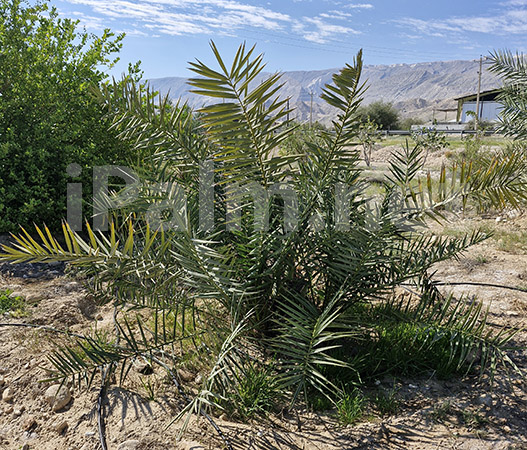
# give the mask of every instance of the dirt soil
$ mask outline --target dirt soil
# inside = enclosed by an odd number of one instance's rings
[[[396,415],[381,417],[373,411],[368,411],[359,423],[345,427],[338,426],[333,412],[315,413],[300,409],[288,415],[274,416],[246,425],[227,421],[224,417],[213,418],[235,449],[294,449],[299,450],[332,449],[465,449],[527,449],[527,383],[519,374],[498,370],[493,385],[485,378],[470,377],[446,381],[431,377],[377,380],[379,387],[389,390],[395,387],[402,406]],[[74,334],[112,328],[112,311],[111,307],[99,307],[79,282],[63,274],[60,267],[43,268],[33,266],[14,271],[4,264],[0,269],[0,290],[8,288],[23,296],[30,306],[27,317],[0,316],[0,426],[0,449],[25,449],[54,450],[71,449],[94,450],[100,448],[96,414],[99,389],[97,379],[90,389],[68,386],[72,399],[61,409],[54,411],[45,398],[45,392],[53,382],[43,382],[47,376],[45,368],[50,366],[46,356],[58,340],[65,339],[45,330],[46,326],[67,329]],[[169,424],[184,405],[171,380],[160,374],[143,375],[144,367],[137,365],[123,387],[112,384],[108,393],[106,432],[109,449],[223,449],[222,441],[207,420],[193,418],[187,432],[179,439],[180,424]],[[524,251],[503,251],[503,241],[490,239],[473,248],[457,261],[439,264],[434,279],[446,282],[482,282],[527,287],[527,256]],[[444,286],[442,290],[476,297],[490,306],[489,321],[493,326],[527,327],[527,293],[496,288],[471,286]],[[514,230],[520,234],[527,232],[527,217],[514,214],[506,217],[459,219],[448,227],[463,230],[478,225],[492,225],[501,230]],[[524,348],[511,351],[509,355],[523,372],[527,374],[527,332],[522,331],[515,338],[514,345]],[[178,373],[188,389],[196,388],[200,373]],[[15,327],[17,323],[33,324],[35,328]]]

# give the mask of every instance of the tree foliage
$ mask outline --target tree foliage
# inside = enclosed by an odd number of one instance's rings
[[[60,221],[66,211],[66,186],[68,182],[84,181],[87,188],[91,185],[91,167],[124,160],[125,148],[108,129],[110,123],[103,118],[104,112],[101,106],[90,93],[91,88],[100,84],[106,77],[102,69],[112,67],[117,60],[114,55],[119,51],[123,35],[116,36],[107,29],[100,37],[76,30],[78,22],[61,18],[55,8],[49,8],[47,2],[38,2],[32,6],[19,0],[0,0],[0,232],[14,231],[21,225],[43,222],[60,229]],[[69,178],[65,170],[69,163],[79,164],[83,170],[80,178]]]
[[[361,122],[366,123],[368,120],[377,124],[380,129],[384,130],[397,129],[399,121],[399,111],[393,107],[392,103],[381,101],[377,101],[360,108],[360,118]]]

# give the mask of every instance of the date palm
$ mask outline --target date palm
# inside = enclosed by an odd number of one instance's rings
[[[123,380],[135,359],[143,358],[170,371],[188,354],[206,358],[210,371],[197,395],[182,412],[199,412],[209,407],[222,407],[254,359],[275,358],[280,389],[293,402],[315,389],[333,399],[339,388],[325,373],[327,366],[353,370],[348,361],[337,356],[375,324],[353,313],[358,305],[370,310],[384,304],[393,322],[407,321],[428,332],[426,346],[445,336],[451,341],[451,359],[463,367],[472,352],[480,349],[482,370],[506,359],[505,346],[513,333],[491,333],[484,327],[486,316],[480,305],[463,306],[454,299],[445,300],[432,286],[428,270],[437,262],[454,257],[486,237],[480,231],[458,238],[435,237],[424,229],[426,219],[442,220],[447,209],[454,211],[483,198],[498,208],[525,199],[524,158],[519,152],[498,156],[483,169],[472,170],[470,164],[441,171],[438,189],[430,177],[420,181],[424,157],[421,148],[404,147],[392,157],[382,197],[373,202],[366,198],[356,145],[359,128],[358,109],[365,86],[361,81],[362,53],[342,69],[323,90],[322,99],[337,110],[331,130],[319,130],[319,139],[307,144],[305,153],[283,155],[279,148],[293,129],[288,122],[287,100],[280,97],[280,74],[271,75],[259,84],[254,81],[264,68],[262,57],[242,45],[228,66],[212,43],[217,69],[196,61],[190,65],[196,76],[189,81],[194,92],[219,100],[198,110],[198,117],[183,105],[175,105],[129,83],[114,86],[98,93],[122,139],[135,146],[138,154],[146,155],[136,168],[146,182],[134,202],[112,212],[109,233],[96,233],[88,227],[85,239],[64,224],[63,246],[46,228],[37,228],[38,240],[24,230],[14,246],[4,246],[3,260],[68,261],[85,274],[101,302],[114,302],[118,339],[99,336],[85,338],[50,355],[52,378],[91,382],[102,367],[118,373]],[[177,230],[151,227],[148,211],[177,201],[181,192],[187,197]],[[200,172],[212,166],[212,227],[200,227]],[[421,299],[410,303],[395,301],[394,288],[411,283]],[[283,213],[287,203],[284,186],[295,193],[296,216],[288,222]],[[150,183],[172,183],[181,189],[153,194]],[[255,186],[269,194],[256,206],[250,194]],[[257,220],[265,220],[267,227],[254,226]]]

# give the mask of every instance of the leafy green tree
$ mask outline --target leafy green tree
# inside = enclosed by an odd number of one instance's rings
[[[56,228],[65,216],[66,206],[66,188],[68,182],[83,182],[87,199],[91,182],[91,168],[95,165],[124,161],[127,148],[116,139],[114,132],[109,131],[109,122],[104,117],[105,112],[90,91],[108,77],[102,70],[111,68],[117,59],[114,55],[120,50],[123,35],[116,36],[106,29],[100,37],[76,30],[78,22],[60,18],[56,9],[43,2],[31,5],[18,0],[0,0],[0,232],[13,231],[20,225],[26,226],[36,222],[44,222]],[[66,168],[71,163],[80,164],[82,171],[80,177],[72,178],[67,175]]]
[[[377,124],[381,130],[397,129],[399,118],[399,111],[393,107],[392,103],[381,101],[376,101],[360,109],[359,113],[361,122],[365,123],[369,120]]]

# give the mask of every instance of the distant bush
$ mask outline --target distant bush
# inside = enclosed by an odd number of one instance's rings
[[[99,85],[106,77],[99,67],[110,68],[116,60],[112,55],[119,51],[123,35],[116,36],[106,29],[101,37],[75,30],[78,22],[60,18],[56,8],[49,8],[46,2],[30,6],[18,0],[0,0],[0,232],[9,232],[36,222],[56,227],[65,216],[67,183],[84,181],[86,188],[91,186],[92,166],[124,161],[126,157],[126,147],[118,141],[114,133],[108,131],[109,123],[104,118],[104,111],[90,91],[92,85]],[[66,168],[70,163],[77,163],[83,168],[80,178],[67,177]]]
[[[366,123],[368,119],[372,122],[376,123],[381,130],[398,129],[399,119],[399,111],[390,103],[382,101],[377,101],[360,108],[358,112],[361,123]]]

